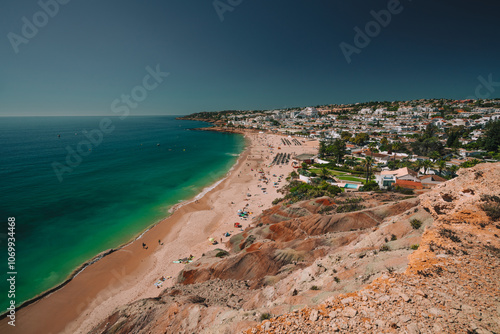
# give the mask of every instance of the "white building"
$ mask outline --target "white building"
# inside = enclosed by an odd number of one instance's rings
[[[418,173],[406,167],[395,170],[391,171],[383,171],[379,174],[375,174],[376,181],[381,189],[389,187],[396,183],[397,180],[403,180],[417,182],[422,182],[418,177]]]
[[[317,109],[313,107],[308,107],[304,109],[294,117],[298,118],[317,118],[319,114]]]

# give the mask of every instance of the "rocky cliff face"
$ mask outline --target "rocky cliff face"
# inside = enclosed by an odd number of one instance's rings
[[[349,200],[343,196],[334,199],[322,198],[269,209],[254,221],[254,226],[231,238],[229,254],[214,250],[188,266],[179,276],[177,285],[162,292],[158,298],[141,300],[121,308],[95,328],[91,333],[233,333],[242,331],[249,333],[381,332],[435,333],[440,332],[498,332],[499,282],[500,223],[496,222],[494,210],[500,191],[500,164],[483,164],[462,172],[459,178],[448,182],[417,198],[406,198],[399,195],[377,194],[361,194],[365,208],[356,212],[325,214],[320,212],[336,212],[336,208]],[[273,319],[261,323],[267,316]]]
[[[318,307],[306,308],[278,317],[246,331],[246,333],[262,333],[266,332],[281,333],[351,332],[418,333],[500,333],[500,224],[498,220],[500,211],[500,164],[492,164],[483,164],[461,171],[458,178],[441,185],[430,192],[420,196],[420,204],[418,208],[422,208],[432,216],[434,222],[426,228],[418,250],[411,254],[407,269],[402,273],[389,273],[383,275],[360,291],[335,297]]]

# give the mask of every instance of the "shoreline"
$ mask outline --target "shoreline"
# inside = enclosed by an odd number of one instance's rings
[[[246,204],[251,204],[252,217],[247,221],[240,221],[247,227],[251,219],[270,206],[273,199],[278,196],[275,187],[269,189],[265,196],[257,186],[259,182],[250,169],[260,167],[275,173],[286,173],[290,166],[268,168],[267,166],[272,158],[268,144],[279,146],[280,135],[260,134],[255,131],[237,131],[245,137],[246,146],[235,163],[222,179],[205,188],[193,198],[179,203],[172,214],[163,219],[144,232],[140,242],[135,239],[103,257],[90,265],[57,290],[18,310],[16,314],[16,327],[24,333],[86,333],[120,306],[144,298],[155,298],[165,288],[173,285],[178,273],[185,267],[171,261],[193,253],[197,259],[204,253],[216,247],[226,248],[225,244],[230,238],[222,237],[223,232],[238,233],[232,225],[237,218],[236,210]],[[312,151],[312,144],[285,148],[281,151]],[[160,289],[152,285],[162,276],[173,278],[166,280]],[[215,247],[207,242],[208,237],[214,237],[223,242]],[[0,331],[8,333],[6,322],[4,318],[0,323]],[[249,199],[246,195],[247,189],[255,196]],[[143,248],[141,243],[146,243],[147,247]],[[264,157],[267,153],[270,159]]]
[[[170,217],[177,210],[184,206],[202,198],[221,183],[226,180],[237,164],[239,163],[242,156],[248,148],[248,146],[245,138],[245,145],[243,151],[238,155],[238,159],[222,177],[211,184],[201,189],[201,191],[191,198],[182,201],[173,205],[168,211],[168,215],[160,219],[142,231],[133,236],[130,240],[115,247],[102,251],[90,259],[86,261],[77,267],[69,274],[65,280],[51,288],[21,303],[16,309],[17,312],[40,300],[42,300],[61,289],[69,283],[87,268],[101,260],[107,256],[126,247],[132,243],[142,238],[150,230]],[[9,312],[7,311],[0,314],[0,321],[6,318]],[[244,133],[238,132],[231,132],[229,133],[239,134],[244,136]],[[192,130],[196,130],[201,131],[202,128],[189,129]]]
[[[238,155],[238,158],[234,164],[230,168],[222,178],[216,181],[212,184],[203,188],[199,193],[192,198],[187,200],[182,201],[172,206],[168,211],[169,214],[173,214],[176,211],[184,206],[194,202],[197,200],[201,199],[220,184],[226,180],[230,175],[235,168],[240,162],[240,160],[248,148],[249,143],[246,143],[246,139],[244,137],[245,141],[245,147],[243,151]],[[168,219],[168,216],[161,220]]]

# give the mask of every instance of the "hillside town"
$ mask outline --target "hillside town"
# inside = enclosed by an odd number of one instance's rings
[[[251,129],[262,132],[280,134],[287,138],[299,138],[302,142],[318,140],[318,151],[293,157],[292,162],[298,170],[291,176],[308,183],[318,182],[322,179],[347,191],[387,189],[426,189],[456,176],[459,169],[474,166],[479,163],[500,161],[500,99],[476,100],[422,99],[422,100],[388,102],[370,102],[340,105],[320,105],[303,108],[290,108],[277,110],[203,112],[187,116],[188,119],[205,120],[225,129]]]

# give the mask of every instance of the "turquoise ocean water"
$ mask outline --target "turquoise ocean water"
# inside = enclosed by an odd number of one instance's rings
[[[189,199],[226,174],[244,148],[244,140],[240,135],[203,131],[189,131],[195,127],[207,127],[208,123],[176,120],[172,117],[159,117],[129,117],[123,120],[111,117],[112,133],[104,134],[100,145],[89,148],[81,144],[82,161],[59,180],[53,168],[53,163],[66,164],[67,147],[77,151],[78,145],[85,141],[84,131],[97,130],[103,117],[34,117],[0,118],[0,265],[3,278],[0,283],[0,314],[5,311],[8,304],[7,263],[7,217],[16,217],[16,301],[17,305],[64,281],[73,270],[102,251],[116,247],[130,240],[167,215],[170,207],[180,201]]]

